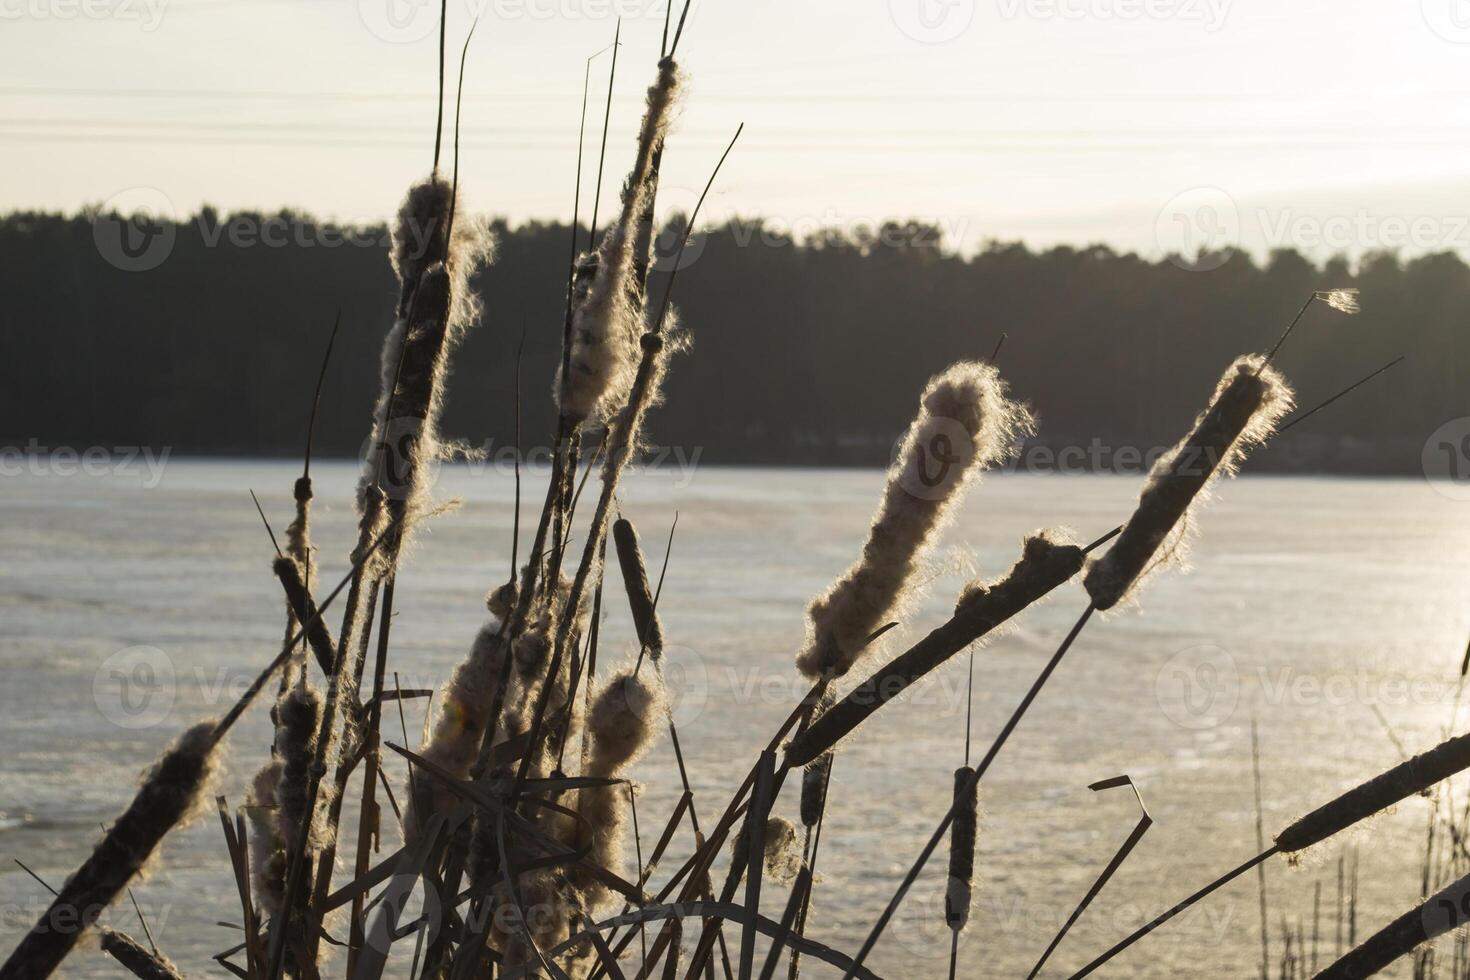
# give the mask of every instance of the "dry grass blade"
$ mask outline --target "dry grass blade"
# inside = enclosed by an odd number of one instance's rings
[[[1028,975],[1027,980],[1036,977],[1052,953],[1060,944],[1075,923],[1081,916],[1140,841],[1151,825],[1152,819],[1136,786],[1127,774],[1091,784],[1088,788],[1095,792],[1127,785],[1133,791],[1140,810],[1140,818],[1127,838],[1075,908]]]

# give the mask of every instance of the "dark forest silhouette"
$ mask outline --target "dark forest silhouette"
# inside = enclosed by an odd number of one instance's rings
[[[1313,289],[1360,286],[1364,312],[1351,318],[1315,305],[1280,361],[1304,405],[1312,405],[1401,352],[1408,361],[1285,437],[1252,469],[1418,473],[1424,440],[1446,420],[1469,414],[1470,346],[1463,327],[1470,300],[1470,269],[1453,253],[1403,260],[1387,254],[1317,267],[1291,250],[1261,263],[1239,253],[1207,272],[1091,246],[1034,252],[1018,244],[992,244],[971,258],[941,248],[932,229],[900,223],[863,236],[829,232],[799,244],[755,223],[734,223],[699,235],[680,274],[679,306],[694,342],[670,372],[667,403],[650,420],[654,442],[700,449],[703,463],[884,464],[926,378],[957,358],[988,356],[1003,331],[1010,335],[1000,357],[1002,371],[1043,420],[1028,465],[1049,469],[1050,451],[1075,446],[1067,466],[1137,467],[1131,453],[1174,438],[1238,351],[1268,347]],[[103,256],[91,215],[12,214],[0,220],[5,279],[0,446],[168,446],[174,454],[297,455],[321,352],[338,308],[344,322],[327,380],[316,445],[321,455],[354,456],[368,427],[379,349],[396,293],[383,228],[355,229],[356,244],[341,243],[344,230],[298,213],[223,216],[208,211],[175,227],[168,257],[149,271],[122,271]],[[560,341],[569,241],[566,226],[534,223],[511,229],[501,223],[498,260],[476,282],[486,313],[460,350],[444,430],[476,446],[505,447],[512,442],[514,356],[525,328],[523,443],[544,445],[553,427],[550,381]],[[666,272],[654,272],[651,295],[661,296]]]

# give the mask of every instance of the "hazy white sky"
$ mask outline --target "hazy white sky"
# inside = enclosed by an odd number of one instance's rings
[[[1152,254],[1210,239],[1256,249],[1289,244],[1317,255],[1374,248],[1470,249],[1470,0],[696,0],[679,54],[692,79],[688,101],[665,157],[665,204],[686,207],[739,121],[747,128],[707,209],[709,218],[761,214],[800,231],[820,225],[857,226],[898,215],[938,221],[955,242],[1021,238],[1034,245],[1099,242]],[[0,0],[0,208],[69,209],[114,198],[165,200],[180,214],[208,201],[223,209],[295,207],[346,220],[388,216],[408,182],[428,170],[432,141],[437,1],[393,0]],[[450,0],[450,46],[457,48],[475,8],[484,8],[467,67],[461,171],[465,194],[477,208],[517,220],[570,215],[584,59],[611,41],[618,12],[624,19],[603,210],[629,160],[641,92],[654,71],[665,0]],[[609,59],[594,60],[588,143],[595,144]]]

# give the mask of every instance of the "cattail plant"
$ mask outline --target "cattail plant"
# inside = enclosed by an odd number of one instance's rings
[[[252,825],[250,862],[252,877],[252,893],[264,909],[271,914],[279,913],[284,889],[285,855],[278,810],[277,794],[282,770],[282,760],[272,757],[257,773],[252,783],[251,799],[247,811]]]
[[[1249,450],[1269,437],[1293,404],[1293,394],[1281,375],[1260,355],[1248,355],[1237,359],[1221,378],[1208,408],[1200,415],[1190,433],[1156,463],[1141,494],[1137,508],[1108,552],[1091,563],[1083,580],[1096,609],[1107,610],[1129,595],[1152,569],[1183,559],[1189,531],[1189,509],[1219,474],[1231,475]]]
[[[645,652],[655,663],[661,659],[664,645],[663,629],[657,616],[654,598],[636,530],[630,521],[624,518],[620,518],[613,523],[613,536],[637,637],[640,644],[640,658]]]
[[[145,948],[130,936],[108,927],[99,927],[101,948],[134,976],[143,980],[183,980],[182,976],[171,960],[160,952]]]
[[[832,753],[830,748],[804,764],[800,801],[800,814],[802,823],[809,833],[820,822],[825,808],[827,788],[832,764]],[[813,707],[809,728],[835,705],[835,697],[829,684],[821,693]]]
[[[279,722],[276,733],[275,752],[281,763],[280,780],[274,797],[278,805],[282,839],[287,849],[297,846],[299,829],[306,814],[307,802],[305,796],[310,767],[315,754],[323,707],[322,695],[313,687],[303,682],[293,685],[276,706]]]
[[[1060,530],[1043,530],[1026,537],[1020,558],[1004,576],[989,582],[974,581],[961,592],[953,618],[877,671],[829,709],[821,712],[805,730],[787,745],[787,761],[793,765],[807,765],[907,688],[1074,576],[1083,567],[1083,551]]]
[[[956,935],[968,924],[972,900],[975,851],[978,827],[978,782],[973,779],[975,770],[967,765],[956,769],[954,776],[954,806],[956,815],[951,828],[948,880],[945,898],[945,922]]]
[[[574,426],[594,416],[606,417],[626,404],[638,366],[643,322],[643,285],[636,273],[641,261],[636,253],[639,220],[651,204],[656,153],[660,152],[669,128],[681,85],[681,73],[671,57],[659,62],[657,80],[648,88],[634,165],[625,182],[620,213],[599,244],[596,253],[578,259],[575,271],[578,295],[574,309],[566,374],[558,376],[555,392],[561,413]]]
[[[499,620],[492,618],[478,632],[466,659],[457,666],[438,696],[439,711],[433,732],[420,748],[420,755],[458,777],[468,777],[478,756],[488,714],[499,681],[508,643]],[[443,811],[453,802],[453,794],[438,780],[424,779],[416,782],[407,822],[411,834],[422,826],[427,814]]]
[[[658,674],[625,668],[613,674],[595,695],[586,719],[590,750],[584,766],[584,776],[615,778],[647,750],[664,715],[664,692]],[[615,873],[621,865],[625,794],[618,783],[581,788],[576,809],[581,819],[576,826],[574,846],[590,848],[591,861]],[[591,911],[602,905],[610,895],[604,883],[574,867],[568,877],[580,889],[583,906]]]
[[[296,624],[303,624],[305,638],[325,676],[331,676],[335,671],[336,647],[329,628],[320,616],[316,615],[317,610],[308,590],[305,574],[306,566],[293,556],[277,556],[273,564],[273,570],[282,584],[288,603],[287,635],[291,633]],[[282,677],[288,680],[292,672],[288,670]]]
[[[931,380],[921,396],[921,407],[904,438],[860,559],[808,608],[808,641],[797,659],[797,667],[811,679],[844,676],[856,663],[870,635],[906,597],[925,551],[977,472],[1009,456],[1018,437],[1032,429],[1030,412],[1008,398],[1005,384],[994,367],[978,362],[958,362]]]
[[[214,721],[197,724],[182,734],[164,753],[146,775],[131,805],[105,833],[88,860],[71,876],[35,926],[0,967],[0,980],[43,980],[52,974],[82,933],[146,866],[164,836],[202,813],[219,764]],[[56,922],[77,922],[77,928],[56,928]]]
[[[787,883],[794,879],[801,867],[801,855],[796,843],[797,835],[795,825],[786,818],[779,815],[771,815],[766,819],[763,837],[763,861],[765,875],[778,883]],[[737,885],[749,865],[750,856],[749,823],[745,822],[731,844],[731,864],[729,872],[730,879]],[[726,889],[731,886],[727,880]]]
[[[440,455],[437,431],[450,357],[462,336],[479,314],[478,302],[468,287],[474,273],[493,257],[493,240],[483,220],[466,213],[454,187],[436,175],[410,189],[394,228],[393,264],[400,283],[399,317],[385,339],[381,357],[381,383],[367,468],[364,473],[364,494],[371,485],[384,490],[390,500],[415,512],[423,508],[426,473]],[[396,551],[384,556],[391,565]]]

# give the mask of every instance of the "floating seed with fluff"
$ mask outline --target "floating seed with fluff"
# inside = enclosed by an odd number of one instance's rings
[[[1096,608],[1106,611],[1128,596],[1152,569],[1182,560],[1189,532],[1189,511],[1214,479],[1222,474],[1231,475],[1250,449],[1267,439],[1293,404],[1293,393],[1281,375],[1258,354],[1239,357],[1221,377],[1208,408],[1200,415],[1190,433],[1154,465],[1133,515],[1107,554],[1091,563],[1083,580]]]
[[[856,662],[872,632],[906,599],[921,558],[977,472],[1011,454],[1019,436],[1031,430],[1032,420],[1027,410],[1007,397],[1006,386],[993,366],[976,362],[958,362],[930,381],[922,395],[920,411],[906,433],[860,558],[845,574],[808,607],[808,637],[796,665],[809,678],[844,676]]]
[[[0,968],[0,977],[12,980],[49,977],[83,933],[145,867],[165,835],[202,814],[209,801],[210,787],[220,765],[214,735],[215,721],[196,724],[178,737],[146,775],[131,804],[108,829],[94,851],[66,883],[36,925],[22,940]],[[78,922],[78,929],[56,929],[50,924],[61,921]]]

